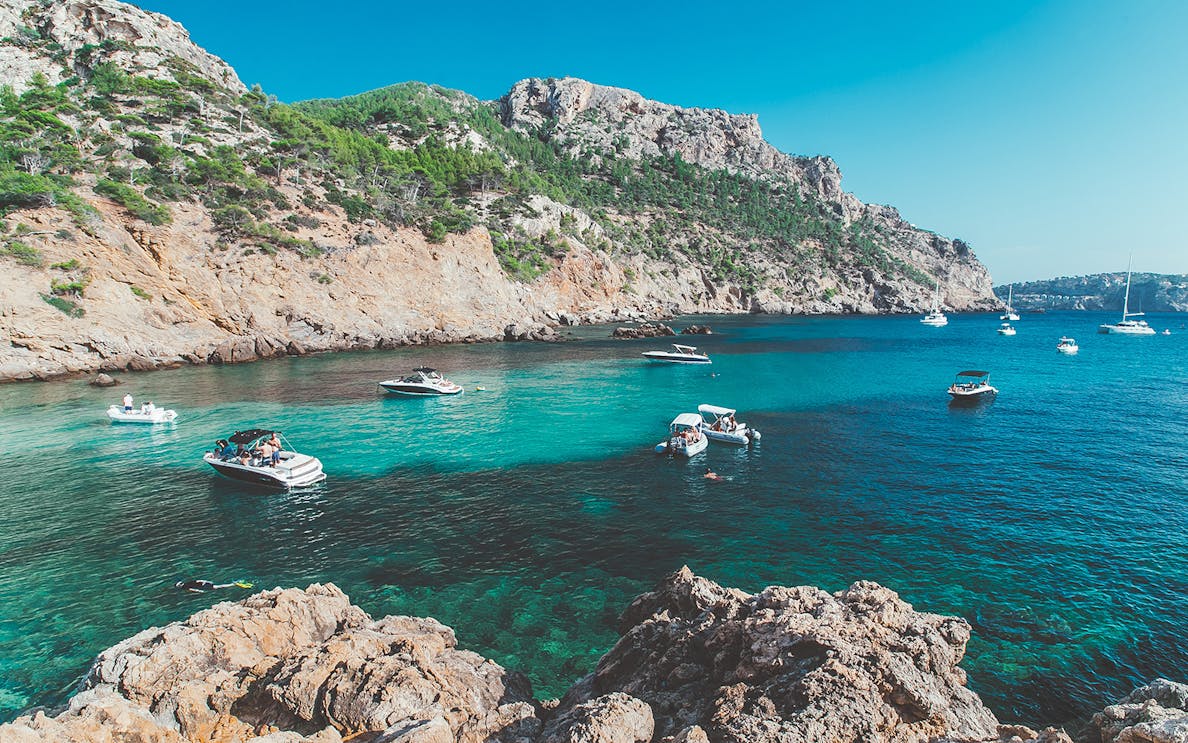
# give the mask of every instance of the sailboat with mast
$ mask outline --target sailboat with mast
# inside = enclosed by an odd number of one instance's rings
[[[1006,305],[1006,310],[1005,314],[1001,315],[999,319],[1006,321],[1018,321],[1020,318],[1018,314],[1014,311],[1012,302],[1013,300],[1013,284],[1010,284],[1008,290],[1008,299]]]
[[[929,326],[938,327],[945,326],[948,322],[947,318],[940,309],[939,300],[939,279],[937,279],[932,306],[928,314],[920,320],[921,323]]]
[[[1122,318],[1119,322],[1102,324],[1099,327],[1099,333],[1106,334],[1151,335],[1157,334],[1155,330],[1149,326],[1145,320],[1132,320],[1133,317],[1141,317],[1145,314],[1141,312],[1129,313],[1129,293],[1131,282],[1131,260],[1128,266]]]

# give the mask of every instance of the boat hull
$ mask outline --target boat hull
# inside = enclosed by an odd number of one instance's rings
[[[667,352],[646,352],[641,354],[650,361],[664,363],[689,364],[708,364],[712,363],[708,357],[704,356],[697,356],[674,354]]]
[[[261,467],[242,464],[236,460],[230,461],[221,460],[211,453],[207,453],[203,459],[221,475],[238,481],[272,488],[289,489],[313,485],[326,479],[320,460],[307,455],[293,454],[283,460],[275,467]]]
[[[389,394],[401,396],[423,397],[457,395],[463,393],[463,388],[457,384],[452,387],[442,388],[420,385],[384,383],[378,385]]]
[[[669,453],[686,457],[691,457],[704,451],[708,446],[708,438],[703,436],[697,441],[680,444],[678,439],[674,438],[665,440],[657,444],[654,450],[657,454],[662,454]]]
[[[1099,326],[1099,334],[1106,334],[1135,335],[1155,335],[1156,331],[1148,325],[1131,325],[1109,324],[1104,324]]]
[[[971,388],[950,388],[947,393],[952,397],[954,401],[973,401],[990,398],[996,395],[998,390],[992,386],[988,385]]]
[[[740,424],[736,430],[730,432],[720,431],[715,431],[709,425],[701,427],[701,432],[710,440],[722,443],[741,446],[745,446],[759,440],[760,436],[759,432],[748,428],[745,424]]]
[[[920,320],[920,323],[927,326],[936,327],[942,327],[948,324],[948,319],[943,317],[939,318],[931,318],[927,317]]]
[[[107,414],[113,423],[122,423],[146,425],[170,423],[176,419],[177,413],[172,410],[158,409],[150,413],[142,413],[138,411],[125,412],[122,407],[114,405],[107,410]]]

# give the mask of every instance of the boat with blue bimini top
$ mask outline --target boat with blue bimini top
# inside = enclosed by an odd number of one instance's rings
[[[214,450],[205,453],[203,459],[220,474],[233,479],[258,485],[288,489],[313,485],[326,479],[320,460],[312,456],[295,452],[279,432],[267,429],[251,429],[243,431],[237,431],[227,439],[219,439]]]
[[[641,354],[650,361],[669,363],[690,364],[708,364],[712,363],[707,354],[699,353],[696,347],[677,344],[672,344],[672,351],[649,351]]]
[[[747,424],[735,420],[736,410],[702,403],[698,408],[701,419],[700,431],[709,439],[723,443],[745,446],[751,443],[759,441],[761,437],[759,431],[749,428]]]
[[[973,401],[990,398],[997,394],[998,390],[989,384],[989,372],[980,370],[966,370],[958,373],[954,383],[948,388],[948,394],[956,401]]]
[[[692,413],[682,413],[673,420],[669,427],[669,438],[656,445],[654,451],[658,454],[670,454],[691,457],[705,450],[708,445],[708,439],[701,431],[702,419],[700,415]]]
[[[435,396],[463,394],[463,387],[443,377],[437,370],[427,367],[415,368],[412,373],[404,377],[380,382],[379,386],[390,394],[409,396]]]

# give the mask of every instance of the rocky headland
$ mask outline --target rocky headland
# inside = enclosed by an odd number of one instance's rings
[[[1074,277],[1063,277],[1015,284],[1013,288],[1003,285],[994,288],[995,294],[1005,301],[1008,296],[1008,288],[1013,292],[1012,302],[1017,310],[1063,310],[1122,311],[1126,284],[1126,272],[1118,272]],[[1188,274],[1173,274],[1134,273],[1131,277],[1130,311],[1169,312],[1188,312]]]
[[[880,742],[1015,743],[1072,741],[1064,731],[1002,724],[969,688],[960,665],[971,630],[965,620],[916,611],[887,588],[865,581],[833,594],[811,587],[770,587],[754,595],[717,585],[683,568],[634,601],[619,618],[619,642],[559,700],[537,701],[525,676],[458,647],[453,630],[430,618],[395,617],[374,620],[331,584],[262,592],[237,603],[220,603],[184,621],[144,631],[101,653],[74,695],[61,710],[36,710],[0,727],[2,743],[45,741],[207,741],[423,743],[761,743]],[[1188,686],[1159,679],[1094,716],[1083,739],[1095,743],[1170,743],[1188,740]]]
[[[0,0],[0,308],[0,381],[208,363],[231,363],[310,352],[547,336],[560,325],[656,318],[685,313],[770,313],[915,312],[928,304],[937,281],[946,310],[995,308],[988,274],[965,243],[911,226],[891,207],[864,203],[842,190],[840,169],[830,158],[788,156],[765,142],[756,117],[657,103],[632,92],[569,78],[524,80],[497,101],[482,102],[461,92],[412,82],[345,99],[284,105],[256,86],[248,89],[229,65],[204,50],[172,19],[113,0]]]

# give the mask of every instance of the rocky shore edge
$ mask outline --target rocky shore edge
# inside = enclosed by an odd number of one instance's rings
[[[72,698],[58,711],[37,710],[0,727],[0,743],[58,741],[328,743],[719,743],[817,743],[825,741],[972,743],[1070,743],[1065,731],[1002,724],[969,688],[960,665],[971,627],[961,618],[918,612],[887,588],[864,580],[834,594],[812,587],[770,587],[751,595],[696,576],[686,567],[662,580],[653,591],[637,597],[620,617],[618,643],[559,700],[537,701],[525,676],[457,646],[453,630],[430,618],[394,616],[373,620],[333,584],[264,591],[237,603],[223,602],[180,622],[146,630],[101,653]],[[1083,740],[1094,743],[1167,743],[1188,741],[1188,686],[1158,679],[1094,716]]]

